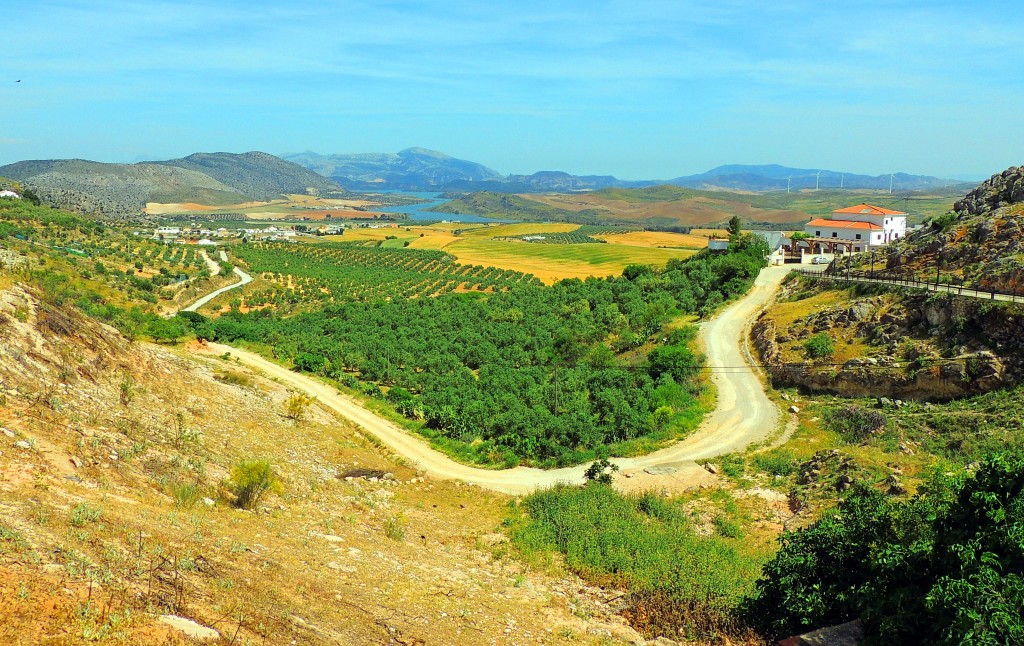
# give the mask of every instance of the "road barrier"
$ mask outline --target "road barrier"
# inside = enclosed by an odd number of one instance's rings
[[[948,293],[954,295],[982,299],[1015,302],[1018,297],[1024,301],[1024,293],[979,289],[975,286],[965,286],[962,279],[955,277],[940,277],[932,281],[923,281],[916,278],[887,272],[878,272],[858,270],[844,270],[831,265],[823,271],[801,268],[792,270],[800,274],[828,280],[866,284],[879,284]]]

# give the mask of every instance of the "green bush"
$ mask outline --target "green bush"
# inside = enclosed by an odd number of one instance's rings
[[[819,359],[831,357],[834,353],[835,349],[833,339],[826,333],[822,332],[810,337],[804,344],[804,350],[808,357],[812,359]]]
[[[755,595],[744,607],[746,617],[769,637],[781,637],[858,618],[863,622],[868,640],[872,644],[1024,644],[1024,456],[997,454],[985,459],[974,474],[966,471],[953,478],[939,472],[924,491],[907,503],[897,502],[868,487],[857,486],[841,507],[807,528],[782,535],[780,551],[765,568]]]
[[[863,442],[886,428],[887,418],[881,411],[868,409],[857,405],[849,405],[825,409],[823,416],[826,428],[841,435],[845,441],[853,443]]]
[[[283,487],[280,481],[274,476],[271,466],[268,462],[260,460],[242,461],[233,468],[228,483],[228,488],[236,497],[235,505],[244,509],[253,509],[268,491],[279,493],[283,491]]]
[[[563,485],[525,497],[521,507],[528,517],[508,520],[512,544],[526,560],[545,561],[552,551],[561,552],[569,569],[595,584],[623,586],[629,590],[631,622],[646,634],[691,639],[742,635],[732,613],[759,569],[759,560],[741,551],[742,541],[720,536],[703,538],[695,533],[685,508],[654,493],[621,495],[608,486],[593,483],[577,487]],[[743,533],[735,522],[724,517],[717,526],[723,536]]]

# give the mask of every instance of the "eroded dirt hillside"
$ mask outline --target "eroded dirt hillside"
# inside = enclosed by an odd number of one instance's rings
[[[455,483],[431,482],[380,449],[358,431],[311,405],[298,421],[285,416],[289,391],[221,356],[202,363],[166,348],[135,343],[65,307],[41,301],[18,285],[0,291],[0,644],[189,643],[190,637],[158,620],[160,615],[176,614],[218,631],[213,643],[407,644],[643,643],[604,603],[610,593],[588,588],[574,578],[536,574],[507,556],[500,527],[509,498]],[[268,494],[252,512],[236,508],[228,480],[235,465],[254,458],[269,461],[283,486],[280,494]]]

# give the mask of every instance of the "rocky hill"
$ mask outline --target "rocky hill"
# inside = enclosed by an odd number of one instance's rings
[[[221,153],[196,153],[184,158],[155,163],[166,166],[186,169],[202,173],[230,187],[241,194],[260,200],[270,200],[285,194],[323,193],[340,189],[338,184],[299,165],[263,152],[249,152],[241,154]]]
[[[74,211],[118,218],[138,216],[148,202],[196,202],[210,204],[230,204],[253,200],[265,200],[290,193],[322,192],[341,189],[336,183],[304,168],[264,153],[251,152],[242,154],[217,153],[193,155],[182,159],[134,164],[112,164],[81,160],[45,160],[25,161],[0,167],[0,176],[16,179],[35,192],[44,203]]]
[[[1024,308],[1017,303],[914,290],[902,291],[875,285],[850,286],[846,284],[798,279],[787,285],[779,299],[755,324],[752,337],[775,383],[852,397],[874,396],[937,401],[980,394],[1024,382]],[[993,176],[955,203],[954,210],[929,222],[909,236],[874,253],[853,256],[850,270],[874,270],[882,274],[1024,295],[1024,167],[1014,167]]]
[[[931,279],[937,275],[944,281],[998,291],[1024,293],[1024,166],[1016,166],[992,176],[956,203],[951,213],[934,219],[899,243],[886,248],[884,259],[887,270]]]

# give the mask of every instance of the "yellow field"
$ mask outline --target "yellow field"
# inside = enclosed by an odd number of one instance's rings
[[[427,228],[450,232],[456,230],[468,231],[470,229],[475,229],[487,226],[485,223],[450,222],[449,222],[439,222],[426,227]]]
[[[427,226],[368,228],[351,228],[340,236],[325,236],[320,240],[330,242],[352,242],[379,241],[386,247],[402,248],[407,241],[410,249],[442,250],[455,256],[462,263],[528,272],[549,284],[565,278],[618,275],[628,264],[645,264],[662,266],[672,259],[689,257],[705,247],[708,239],[696,236],[663,232],[636,232],[598,236],[607,240],[609,244],[547,244],[495,239],[533,234],[572,232],[579,228],[579,224],[563,223],[526,223],[495,225],[483,225],[467,223],[446,223]],[[462,230],[458,237],[452,232]]]
[[[480,237],[472,238],[464,237],[448,245],[443,250],[455,256],[461,263],[496,267],[530,273],[549,284],[564,278],[585,278],[591,276],[601,277],[619,274],[628,264],[646,264],[662,266],[673,258],[684,258],[696,253],[697,249],[673,249],[605,244],[539,244],[493,240]]]
[[[569,223],[518,223],[502,225],[490,225],[465,231],[462,236],[469,237],[481,237],[486,238],[509,237],[536,234],[553,233],[565,233],[577,230],[580,225]]]
[[[690,230],[690,235],[691,235],[703,238],[710,238],[714,237],[719,238],[726,238],[730,235],[727,229],[716,229],[694,228]]]
[[[694,248],[703,248],[707,246],[707,238],[694,235],[667,232],[649,231],[636,231],[627,233],[594,236],[611,244],[647,247]]]

